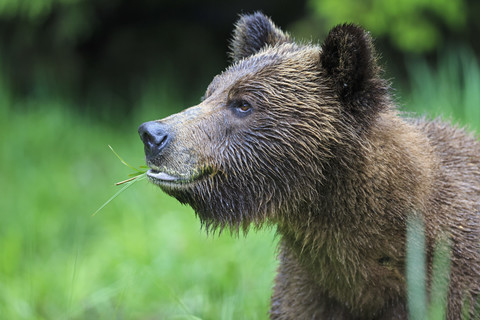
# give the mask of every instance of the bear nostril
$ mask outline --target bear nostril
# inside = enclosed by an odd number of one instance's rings
[[[147,146],[150,147],[151,143],[150,141],[152,140],[150,135],[146,132],[141,135],[141,139],[145,145],[147,148]]]
[[[166,133],[161,139],[159,143],[158,144],[159,148],[163,148],[163,147],[166,143],[168,136]]]

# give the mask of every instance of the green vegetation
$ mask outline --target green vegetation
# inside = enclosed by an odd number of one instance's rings
[[[2,218],[0,225],[0,319],[266,319],[275,269],[276,241],[273,230],[251,231],[247,237],[233,237],[226,233],[219,236],[207,237],[191,209],[181,205],[145,181],[139,181],[92,217],[93,212],[122,187],[115,187],[113,183],[125,179],[129,172],[108,149],[108,143],[131,164],[143,164],[143,148],[135,129],[143,121],[167,115],[175,105],[187,105],[173,94],[175,90],[152,88],[137,107],[134,118],[107,125],[65,106],[69,103],[51,96],[41,99],[18,102],[10,98],[7,84],[0,82],[0,211]],[[446,113],[456,121],[480,130],[480,100],[479,96],[480,70],[473,56],[466,51],[459,55],[451,54],[445,56],[436,70],[422,61],[411,62],[411,95],[405,95],[407,110],[433,114]],[[419,312],[442,314],[443,310],[435,311],[424,309]],[[167,106],[159,110],[152,110],[157,105]]]
[[[446,304],[448,291],[450,264],[450,246],[446,239],[438,239],[436,245],[434,256],[431,294],[430,301],[427,297],[426,258],[424,250],[425,246],[424,227],[423,221],[417,217],[410,217],[407,226],[407,246],[406,251],[407,259],[406,272],[409,320],[440,320],[445,319],[446,313]]]
[[[425,255],[423,251],[425,247],[424,228],[423,222],[419,219],[411,218],[407,226],[407,244],[406,253],[408,260],[406,267],[408,294],[408,302],[409,316],[411,320],[416,320],[427,319],[427,309],[426,284],[426,276]]]
[[[456,51],[448,52],[440,56],[438,66],[434,67],[428,65],[425,61],[418,59],[411,61],[407,64],[409,71],[409,88],[406,90],[410,92],[409,98],[405,100],[405,109],[411,111],[432,116],[442,116],[442,118],[464,125],[480,132],[480,69],[476,58],[471,51],[464,48],[457,48]]]
[[[202,232],[192,210],[179,204],[145,181],[140,181],[92,217],[92,213],[119,189],[114,183],[124,179],[129,172],[108,149],[109,144],[130,163],[143,164],[143,148],[135,129],[142,120],[136,119],[113,126],[106,126],[64,108],[64,102],[53,99],[29,102],[21,105],[8,99],[8,95],[0,95],[0,169],[2,180],[0,185],[2,222],[0,226],[0,319],[7,319],[220,319],[263,319],[267,313],[275,266],[275,244],[273,231],[251,232],[247,238],[235,238],[226,233],[218,237],[208,237]]]
[[[345,21],[358,23],[377,36],[387,36],[395,46],[404,51],[413,52],[422,52],[436,48],[442,40],[441,26],[458,31],[465,28],[467,17],[467,4],[465,0],[408,0],[398,1],[392,0],[388,1],[370,0],[359,1],[353,0],[310,0],[309,2],[318,17],[324,20],[328,30],[334,25]]]

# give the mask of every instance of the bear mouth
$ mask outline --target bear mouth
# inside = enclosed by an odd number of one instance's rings
[[[175,187],[187,186],[187,185],[195,183],[213,174],[213,170],[206,168],[199,170],[195,170],[192,172],[187,174],[174,171],[163,168],[159,168],[154,166],[150,166],[150,168],[147,172],[147,176],[150,181],[155,184],[160,186]]]

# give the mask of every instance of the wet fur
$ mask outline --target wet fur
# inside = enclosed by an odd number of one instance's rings
[[[185,174],[201,170],[209,173],[201,181],[181,186],[160,185],[165,192],[192,206],[208,232],[228,228],[235,231],[265,224],[276,225],[280,239],[279,265],[270,312],[271,319],[406,319],[405,248],[407,219],[414,214],[420,215],[426,226],[428,269],[430,275],[433,250],[438,239],[449,238],[452,248],[448,319],[457,319],[464,300],[472,304],[478,299],[480,288],[480,144],[474,136],[440,121],[417,120],[401,117],[389,95],[389,84],[382,79],[370,35],[355,25],[341,25],[331,31],[322,46],[296,43],[261,13],[241,17],[237,23],[231,47],[232,66],[212,81],[201,104],[161,121],[170,127],[175,138],[161,157],[150,159],[151,163]],[[254,107],[251,116],[239,118],[232,113],[232,100],[244,99]]]

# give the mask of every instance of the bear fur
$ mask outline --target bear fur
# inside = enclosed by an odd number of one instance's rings
[[[425,227],[427,275],[430,279],[434,251],[442,239],[448,241],[451,261],[447,319],[458,319],[464,307],[472,315],[480,294],[480,142],[471,134],[437,120],[412,119],[400,114],[390,96],[388,83],[382,77],[370,35],[358,26],[347,24],[333,28],[321,46],[297,43],[261,13],[241,16],[236,26],[231,47],[232,66],[212,80],[200,104],[164,119],[145,123],[139,129],[145,148],[149,179],[167,193],[193,208],[207,231],[229,229],[237,231],[274,224],[280,237],[279,265],[272,297],[270,315],[272,319],[407,319],[405,266],[407,222],[413,217],[422,220]]]

